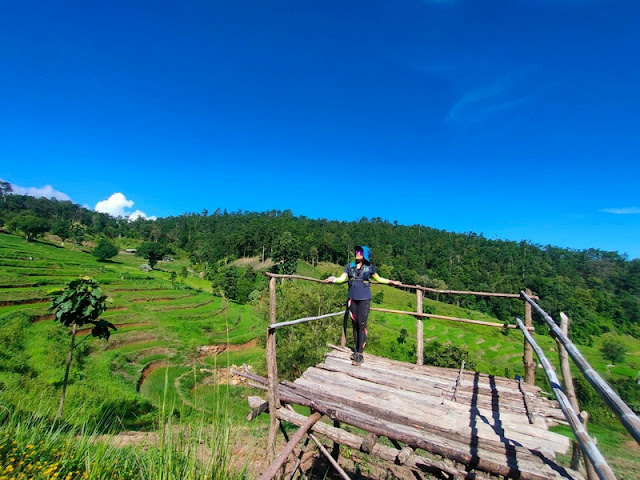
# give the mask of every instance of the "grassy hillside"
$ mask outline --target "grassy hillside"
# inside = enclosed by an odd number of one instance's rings
[[[212,409],[221,394],[229,398],[231,420],[240,430],[252,432],[256,439],[264,435],[267,419],[263,416],[249,426],[245,421],[247,394],[262,394],[244,385],[228,381],[227,366],[247,364],[264,373],[264,351],[260,344],[268,322],[255,306],[238,304],[213,295],[208,281],[201,278],[185,258],[176,255],[173,261],[161,262],[149,273],[140,270],[143,259],[121,252],[109,262],[100,263],[87,251],[69,246],[62,248],[55,242],[47,240],[27,243],[20,237],[0,233],[0,339],[5,347],[0,356],[0,385],[3,401],[28,411],[55,411],[69,343],[68,330],[53,321],[47,309],[51,300],[49,292],[82,275],[89,275],[97,280],[111,300],[104,317],[119,328],[107,342],[88,337],[76,351],[64,419],[77,424],[97,424],[105,418],[118,417],[126,427],[151,428],[162,405],[175,405],[181,418],[189,419]],[[426,349],[437,342],[443,346],[452,345],[468,352],[468,359],[478,371],[509,376],[522,374],[522,335],[516,331],[429,319],[424,322]],[[368,352],[415,363],[415,323],[414,317],[372,312],[370,316]],[[617,375],[635,379],[640,366],[640,340],[609,333],[595,339],[593,347],[579,347],[598,372],[606,378]],[[371,290],[378,302],[372,306],[411,311],[415,309],[416,294],[391,287],[374,285]],[[435,314],[491,321],[498,321],[485,314],[426,298],[423,309]],[[602,358],[599,348],[607,337],[624,344],[628,353],[623,364],[612,366]],[[299,261],[298,274],[320,279],[340,273],[342,266],[323,262],[315,266]],[[557,363],[554,341],[543,331],[534,335],[553,363]],[[619,431],[608,429],[612,438],[605,441],[613,457],[628,437]],[[346,286],[329,285],[320,287],[334,290],[346,296]],[[179,276],[184,266],[190,271],[186,279]],[[177,282],[171,282],[171,272],[178,274]]]
[[[52,407],[57,402],[59,386],[68,347],[68,332],[46,312],[51,300],[49,292],[82,275],[88,275],[96,279],[110,299],[109,307],[103,317],[116,325],[118,329],[107,342],[88,337],[77,352],[69,388],[67,412],[70,420],[81,423],[98,417],[108,411],[114,411],[130,424],[148,423],[150,419],[146,416],[161,399],[152,393],[154,388],[144,384],[148,378],[163,377],[165,369],[181,372],[194,366],[206,366],[210,358],[199,353],[199,347],[218,344],[245,344],[264,332],[266,324],[249,306],[235,304],[213,296],[207,282],[193,274],[172,284],[170,277],[171,272],[178,273],[188,263],[181,259],[160,263],[155,270],[147,273],[140,270],[143,259],[122,252],[110,262],[101,263],[88,253],[77,249],[63,248],[46,241],[25,243],[20,237],[0,234],[0,333],[11,342],[13,353],[0,370],[0,379],[5,399],[25,407]],[[168,388],[173,391],[175,387],[173,379]],[[79,330],[80,339],[88,333]]]

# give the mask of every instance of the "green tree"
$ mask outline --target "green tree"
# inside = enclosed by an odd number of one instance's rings
[[[96,257],[99,261],[103,262],[114,257],[118,254],[118,248],[111,242],[104,238],[100,239],[98,245],[91,251],[92,255]]]
[[[230,299],[236,300],[238,291],[238,283],[240,276],[237,268],[233,267],[230,267],[223,270],[220,278],[219,285],[225,296]]]
[[[91,336],[108,340],[111,333],[109,329],[117,330],[115,326],[107,321],[98,319],[106,309],[107,298],[101,291],[97,282],[89,277],[82,277],[66,284],[62,292],[54,298],[48,310],[54,313],[54,320],[59,322],[64,326],[72,328],[70,348],[67,359],[59,407],[56,418],[61,418],[63,411],[67,386],[74,348],[76,347],[75,340],[78,327],[82,327],[88,324],[92,325]]]
[[[84,231],[82,227],[80,226],[74,226],[71,231],[70,233],[70,237],[74,243],[75,243],[79,246],[81,246],[84,240]]]
[[[274,242],[272,257],[273,261],[278,265],[279,272],[283,274],[291,274],[295,273],[297,266],[297,261],[300,255],[300,246],[298,241],[290,232],[286,231]]]
[[[615,364],[621,363],[624,359],[626,354],[626,350],[624,346],[619,342],[612,339],[608,339],[603,342],[602,348],[601,346],[600,351],[602,356],[607,360]]]
[[[28,215],[18,215],[11,220],[8,225],[10,230],[22,232],[25,236],[26,241],[30,241],[42,235],[49,230],[49,223],[45,220],[34,215],[26,214]]]
[[[164,243],[144,242],[141,246],[137,248],[136,256],[140,256],[146,259],[153,270],[158,261],[162,259],[166,254],[170,253],[168,248]]]
[[[61,240],[61,246],[64,247],[65,240],[69,238],[71,234],[72,228],[71,221],[65,220],[60,220],[54,224],[51,230],[51,234],[58,236]]]

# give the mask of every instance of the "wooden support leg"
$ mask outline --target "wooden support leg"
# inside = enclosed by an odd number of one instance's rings
[[[269,467],[257,480],[271,480],[282,466],[286,459],[300,441],[304,435],[323,415],[317,412],[310,415],[304,425],[299,428],[275,459],[273,463]],[[275,417],[275,412],[272,413]]]
[[[296,472],[299,468],[301,463],[301,460],[305,452],[309,442],[310,438],[308,435],[303,446],[300,451],[300,453],[297,458],[289,477],[288,476],[288,480],[293,480],[294,477]]]
[[[333,458],[320,442],[317,439],[313,434],[309,434],[309,436],[316,444],[319,449],[336,470],[341,476],[345,480],[350,480],[350,478]]]

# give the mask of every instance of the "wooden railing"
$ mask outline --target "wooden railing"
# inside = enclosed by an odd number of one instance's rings
[[[584,427],[586,420],[583,416],[586,412],[577,413],[579,409],[573,390],[572,382],[567,355],[572,359],[581,372],[635,440],[640,444],[640,419],[617,394],[588,363],[579,350],[568,337],[568,318],[561,313],[562,327],[558,326],[553,318],[539,306],[527,292],[521,292],[522,297],[541,315],[549,328],[550,334],[555,338],[559,348],[560,365],[565,383],[565,390],[561,388],[554,370],[542,351],[526,330],[521,320],[516,318],[518,325],[524,333],[526,341],[532,345],[542,364],[553,391],[574,433],[579,446],[587,459],[586,464],[588,480],[596,476],[602,480],[615,480],[615,476]]]
[[[346,310],[312,317],[306,317],[288,321],[277,322],[276,313],[276,279],[296,279],[320,283],[326,283],[322,280],[304,276],[276,274],[265,272],[264,275],[270,278],[269,287],[270,308],[266,347],[266,356],[268,376],[268,399],[270,412],[274,412],[281,407],[278,391],[278,372],[276,350],[276,330],[282,327],[344,315],[341,345],[346,346]],[[414,285],[401,284],[396,286],[416,291],[416,311],[393,310],[381,308],[371,308],[372,311],[412,316],[416,318],[416,365],[423,365],[424,339],[423,318],[435,318],[458,322],[469,323],[496,328],[506,328],[517,329],[519,325],[483,321],[423,313],[423,292],[457,295],[468,295],[505,298],[522,299],[521,294],[447,290],[436,289]],[[529,342],[525,340],[523,344],[524,353],[525,383],[533,384],[535,379],[535,369],[536,365],[533,361],[533,349]],[[267,453],[270,462],[275,458],[276,437],[280,424],[275,414],[271,414]],[[525,300],[524,306],[525,326],[526,331],[533,331],[531,307]],[[527,290],[528,297],[538,299]]]
[[[423,318],[433,318],[474,324],[497,328],[519,328],[524,334],[523,348],[524,352],[523,359],[526,383],[534,384],[536,364],[533,360],[533,351],[535,351],[547,375],[553,392],[566,418],[574,433],[580,448],[588,460],[585,462],[589,479],[597,477],[603,480],[614,480],[615,476],[586,430],[584,412],[580,414],[572,387],[567,355],[571,357],[582,373],[619,419],[636,441],[640,444],[640,420],[633,412],[588,363],[567,336],[567,318],[563,315],[563,329],[534,301],[538,299],[527,289],[518,294],[504,293],[445,290],[402,284],[397,287],[416,291],[416,311],[395,310],[382,308],[371,308],[372,311],[411,316],[415,317],[417,325],[416,332],[416,363],[421,366],[423,362],[424,340]],[[516,325],[423,313],[423,296],[424,292],[454,295],[469,295],[520,299],[524,301],[524,321],[516,317]],[[270,309],[267,337],[266,353],[268,376],[268,399],[270,412],[275,412],[281,406],[278,394],[278,381],[275,332],[277,328],[344,315],[341,345],[346,346],[347,310],[316,316],[281,322],[276,322],[276,279],[297,279],[325,284],[325,281],[297,275],[264,274],[269,277]],[[534,330],[532,324],[532,308],[540,314],[548,326],[551,334],[558,343],[563,380],[571,386],[563,390],[552,366],[529,332]],[[271,462],[275,457],[276,434],[281,425],[276,415],[270,414],[271,421],[268,444],[268,457]]]

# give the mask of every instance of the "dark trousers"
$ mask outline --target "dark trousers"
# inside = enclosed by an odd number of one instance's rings
[[[366,343],[367,337],[367,323],[370,306],[370,300],[358,300],[348,299],[348,306],[353,329],[355,352],[362,353]]]

